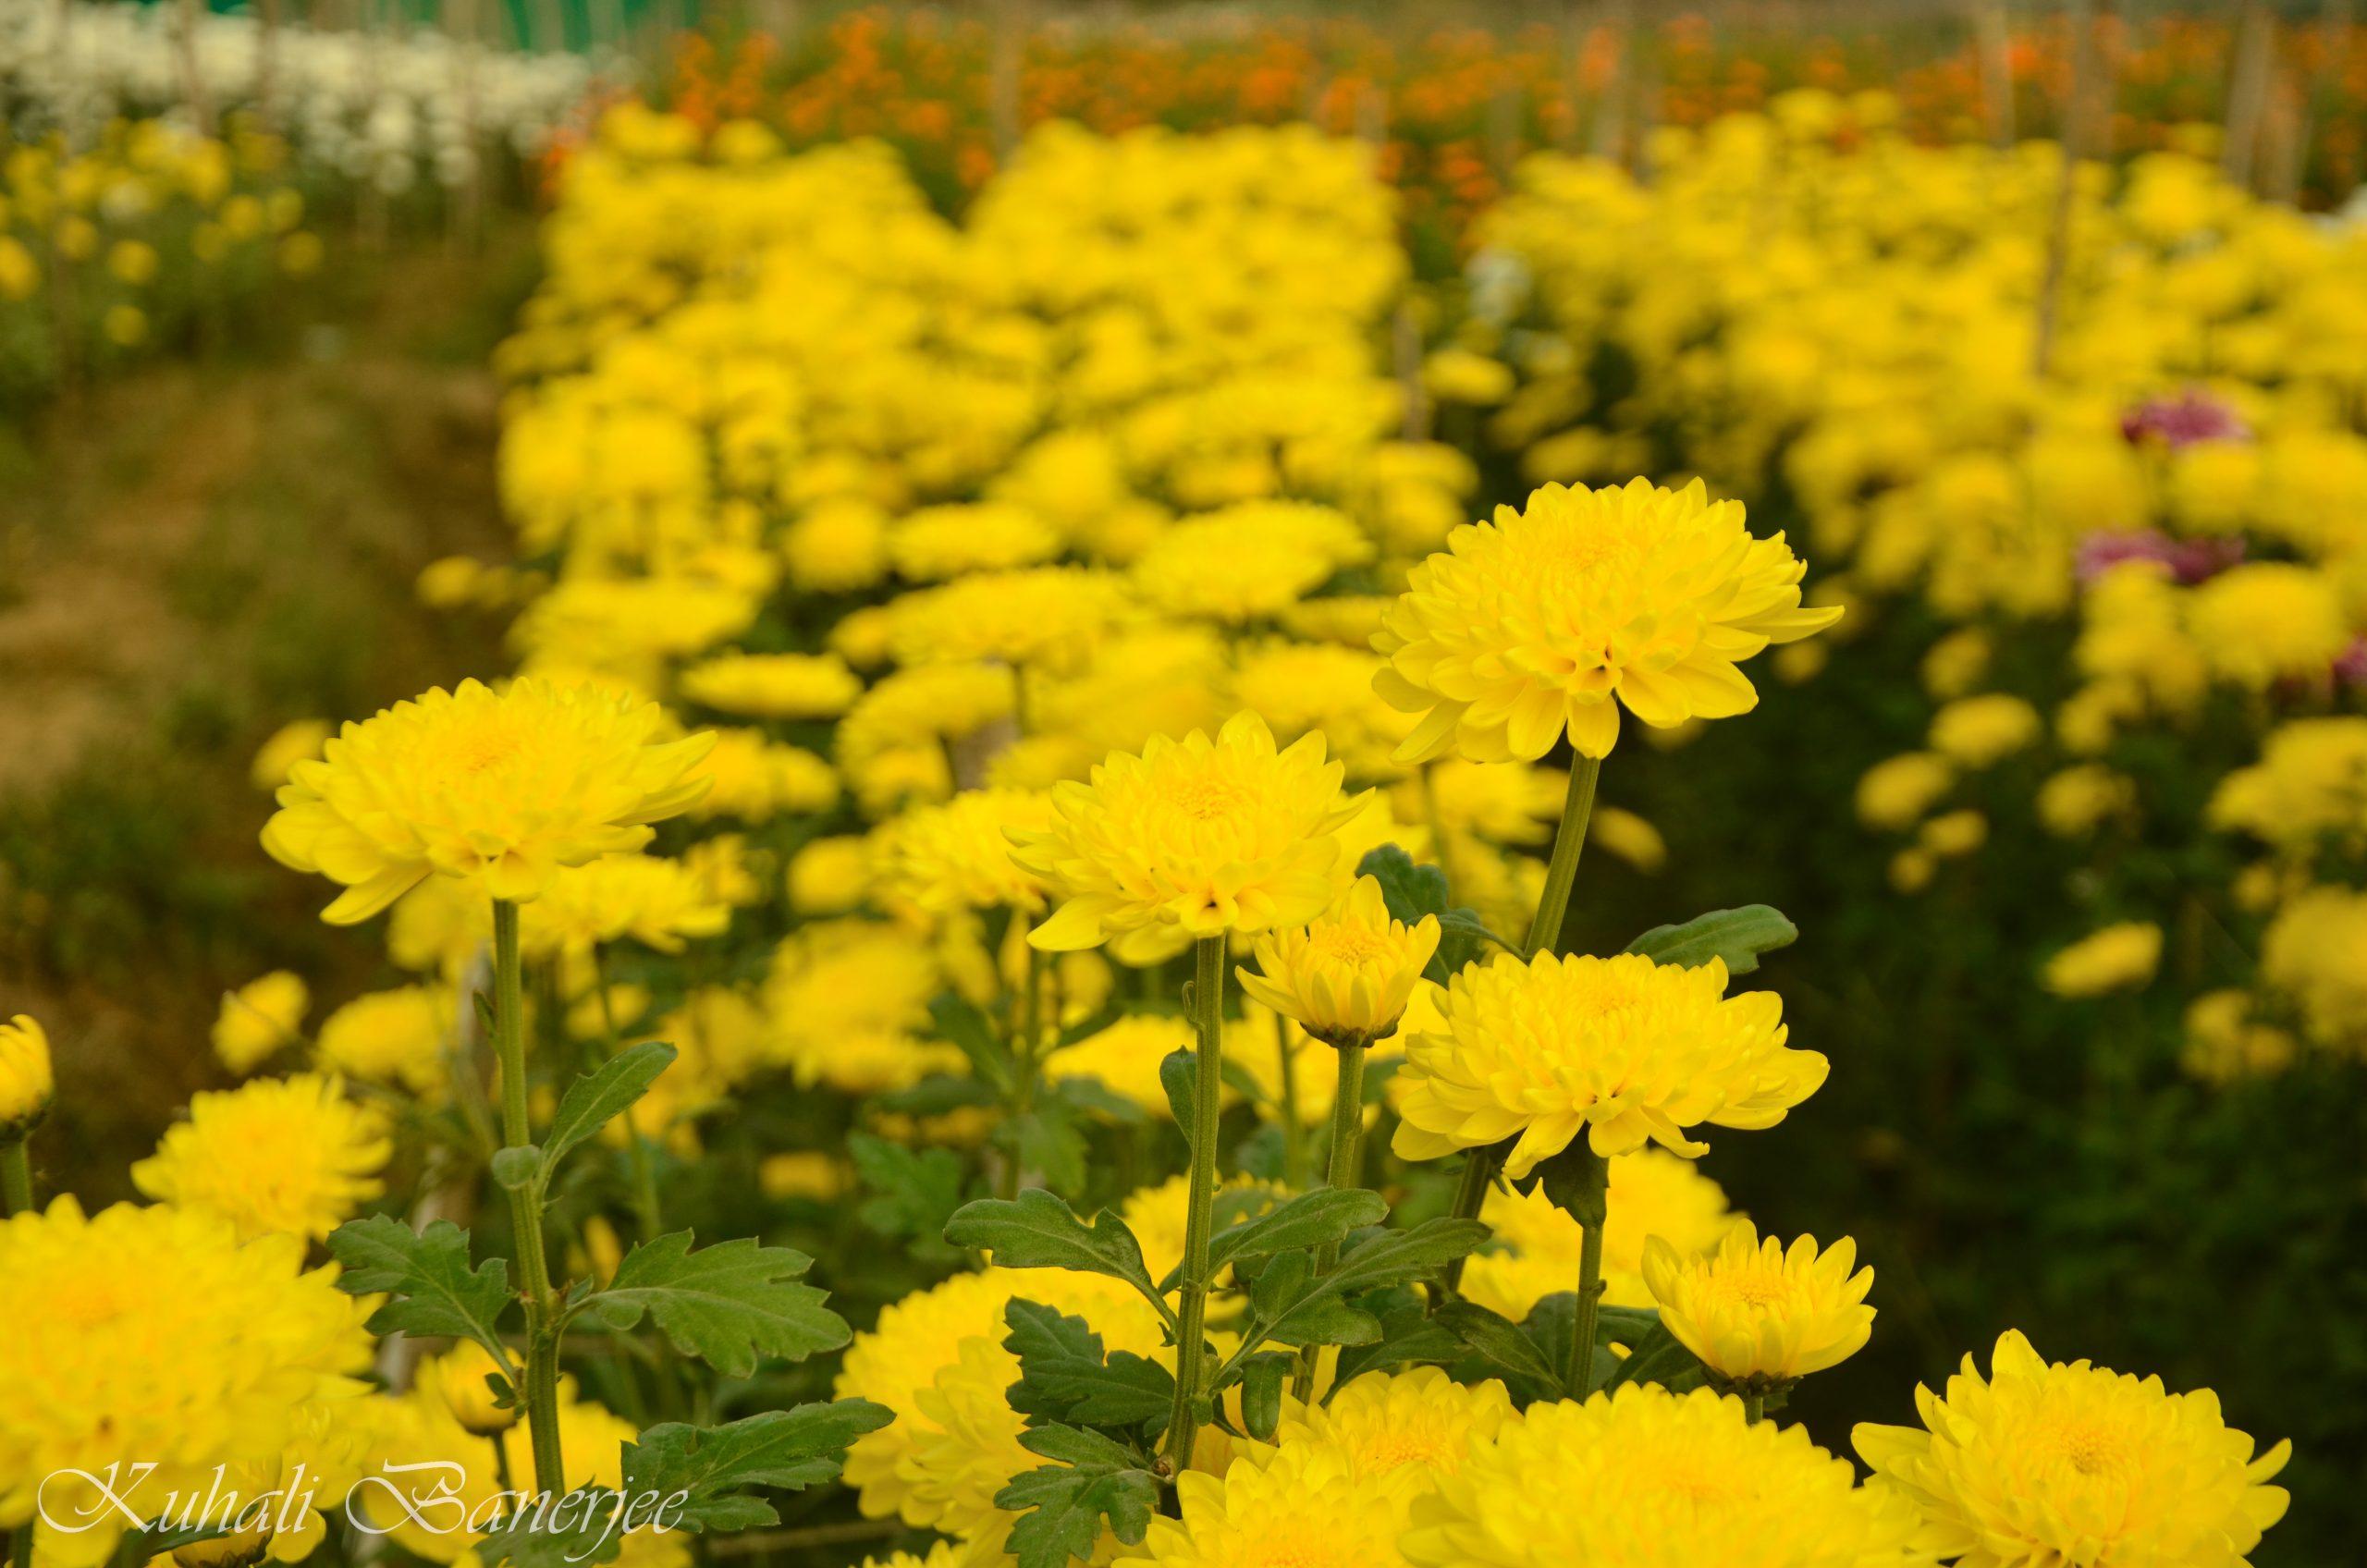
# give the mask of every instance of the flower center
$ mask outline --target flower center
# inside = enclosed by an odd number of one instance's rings
[[[2121,1469],[2128,1447],[2121,1433],[2101,1423],[2082,1422],[2064,1425],[2052,1434],[2053,1446],[2067,1464],[2084,1476],[2098,1476]]]
[[[1169,790],[1169,798],[1175,809],[1184,815],[1197,821],[1209,821],[1235,815],[1251,803],[1252,792],[1239,783],[1226,778],[1203,777],[1175,781]]]
[[[1793,1293],[1788,1280],[1779,1272],[1755,1268],[1731,1271],[1721,1268],[1711,1275],[1711,1288],[1731,1303],[1756,1309],[1788,1301]]]
[[[1389,948],[1379,934],[1365,925],[1343,924],[1318,928],[1311,944],[1326,957],[1346,965],[1359,966],[1379,962],[1389,958]]]

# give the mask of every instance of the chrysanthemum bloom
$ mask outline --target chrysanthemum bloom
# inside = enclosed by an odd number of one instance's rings
[[[1259,1464],[1245,1455],[1233,1461],[1221,1478],[1196,1469],[1177,1478],[1181,1518],[1155,1515],[1140,1546],[1121,1549],[1116,1564],[1150,1564],[1159,1568],[1261,1568],[1273,1563],[1296,1568],[1403,1568],[1406,1562],[1397,1539],[1402,1521],[1397,1510],[1378,1505],[1346,1456],[1327,1447],[1283,1447]]]
[[[873,1094],[908,1087],[936,1067],[962,1064],[958,1047],[924,1041],[929,1001],[944,985],[940,968],[926,948],[898,927],[859,919],[844,919],[805,925],[777,948],[764,992],[765,1010],[775,1034],[767,1053],[773,1063],[790,1068],[802,1087],[820,1083],[855,1094]]]
[[[332,924],[352,924],[374,915],[431,873],[481,877],[492,897],[516,901],[535,898],[559,868],[644,847],[652,836],[648,824],[681,813],[707,788],[694,767],[714,742],[705,734],[664,743],[656,740],[665,717],[655,705],[593,687],[520,678],[499,692],[472,680],[449,694],[438,688],[342,729],[319,761],[298,763],[262,838],[266,851],[292,869],[319,872],[348,889],[323,913]]]
[[[216,1058],[234,1073],[245,1074],[277,1050],[296,1040],[310,1002],[310,991],[301,978],[288,971],[274,971],[224,996],[211,1036]]]
[[[1933,752],[1969,769],[1984,769],[2037,741],[2043,730],[2043,723],[2035,708],[2024,699],[2007,693],[1993,692],[1960,698],[1944,705],[1932,717],[1928,741]]]
[[[1720,1185],[1700,1172],[1695,1162],[1649,1147],[1608,1161],[1608,1207],[1600,1254],[1605,1305],[1648,1308],[1653,1302],[1641,1272],[1648,1240],[1664,1237],[1681,1258],[1713,1248],[1738,1219]],[[1487,1194],[1479,1217],[1494,1231],[1491,1246],[1469,1258],[1459,1288],[1465,1298],[1518,1322],[1527,1318],[1542,1297],[1570,1290],[1581,1268],[1583,1228],[1569,1212],[1552,1202],[1540,1186],[1527,1192],[1496,1189]]]
[[[2298,1055],[2298,1043],[2289,1032],[2252,1018],[2253,997],[2246,991],[2229,988],[2207,992],[2189,1005],[2184,1016],[2184,1039],[2179,1064],[2189,1075],[2209,1084],[2226,1085],[2248,1079],[2273,1076],[2287,1069]]]
[[[1138,756],[1118,753],[1093,769],[1089,784],[1063,783],[1053,791],[1054,820],[1047,830],[1013,832],[1014,857],[1065,900],[1028,937],[1037,948],[1060,951],[1091,947],[1125,934],[1161,928],[1193,939],[1233,932],[1250,935],[1310,921],[1331,901],[1339,844],[1331,836],[1357,808],[1341,793],[1342,766],[1325,761],[1322,737],[1311,734],[1279,752],[1263,719],[1245,712],[1228,721],[1214,741],[1197,729],[1180,742],[1155,736]]]
[[[2212,1390],[2169,1395],[2158,1378],[2137,1378],[2087,1363],[2046,1364],[2017,1330],[1999,1338],[1985,1381],[1969,1355],[1941,1396],[1919,1387],[1916,1400],[1924,1428],[1859,1424],[1852,1445],[1876,1474],[1869,1488],[1909,1500],[1928,1520],[1927,1544],[1960,1568],[2054,1568],[2067,1562],[2100,1568],[2175,1563],[2183,1568],[2238,1568],[2289,1503],[2287,1490],[2268,1484],[2290,1457],[2287,1441],[2254,1459],[2254,1439],[2226,1426]]]
[[[0,1144],[21,1137],[41,1121],[52,1103],[55,1090],[54,1069],[48,1039],[41,1024],[29,1015],[20,1014],[0,1027]]]
[[[1772,1127],[1822,1084],[1829,1066],[1823,1055],[1787,1048],[1779,997],[1769,991],[1725,997],[1727,972],[1720,959],[1689,970],[1629,953],[1605,958],[1546,953],[1526,961],[1509,953],[1464,969],[1449,986],[1444,1030],[1415,1035],[1408,1043],[1407,1084],[1392,1148],[1402,1158],[1425,1159],[1517,1137],[1504,1169],[1518,1178],[1584,1133],[1596,1155],[1620,1155],[1655,1142],[1690,1158],[1707,1151],[1684,1130],[1699,1123],[1742,1128]]]
[[[1772,644],[1805,638],[1839,619],[1841,608],[1803,608],[1799,584],[1806,570],[1779,535],[1762,541],[1748,533],[1740,502],[1710,502],[1699,481],[1676,493],[1638,481],[1594,491],[1550,484],[1533,493],[1521,511],[1499,507],[1494,522],[1465,525],[1449,535],[1446,550],[1417,565],[1373,644],[1390,662],[1375,687],[1393,705],[1425,717],[1395,754],[1407,763],[1455,753],[1478,762],[1541,758],[1566,733],[1581,755],[1605,757],[1618,736],[1618,702],[1645,723],[1662,727],[1748,712],[1758,694],[1736,666]]]
[[[386,1111],[348,1099],[338,1080],[307,1073],[251,1082],[234,1090],[199,1093],[190,1101],[190,1120],[166,1131],[155,1154],[131,1167],[134,1186],[153,1198],[221,1215],[233,1222],[244,1236],[284,1233],[319,1240],[385,1190],[378,1177],[392,1151]]]
[[[2294,896],[2275,916],[2262,938],[2261,976],[2272,991],[2290,999],[2307,1036],[2315,1043],[2357,1052],[2367,1040],[2367,895],[2342,887],[2314,886]]]
[[[1045,905],[1044,882],[1013,859],[1012,832],[1046,830],[1052,822],[1051,802],[1043,792],[1011,789],[963,791],[941,805],[914,808],[883,827],[873,843],[882,890],[926,912],[940,914],[1003,907],[1037,914]]]
[[[2110,820],[2130,815],[2139,804],[2136,780],[2102,764],[2078,764],[2053,774],[2041,786],[2034,803],[2041,823],[2050,834],[2066,839],[2080,838]]]
[[[1471,1454],[1519,1418],[1502,1385],[1491,1379],[1462,1386],[1438,1366],[1422,1366],[1397,1373],[1367,1373],[1333,1390],[1323,1403],[1289,1403],[1273,1439],[1282,1449],[1321,1450],[1339,1458],[1371,1507],[1392,1512],[1402,1527],[1416,1500],[1435,1491],[1439,1476],[1457,1472]],[[1270,1457],[1264,1451],[1249,1450],[1241,1463],[1261,1464]]]
[[[88,1532],[41,1532],[43,1562],[87,1568],[110,1559],[124,1523],[94,1488],[73,1476],[104,1476],[109,1465],[158,1461],[129,1501],[159,1511],[167,1492],[202,1496],[216,1464],[272,1464],[297,1442],[309,1411],[359,1400],[371,1352],[362,1305],[335,1288],[333,1269],[303,1271],[304,1241],[283,1233],[243,1243],[222,1217],[176,1206],[117,1206],[88,1219],[72,1197],[57,1197],[44,1212],[21,1213],[0,1225],[0,1526],[23,1527],[33,1518],[37,1492],[53,1520],[90,1519]]]
[[[679,953],[687,941],[718,936],[729,926],[730,913],[683,861],[635,852],[610,855],[555,873],[540,897],[521,912],[521,950],[529,956],[587,953],[595,947],[628,938],[660,952]]]
[[[862,691],[861,682],[842,659],[834,655],[740,654],[718,655],[683,671],[678,685],[682,699],[723,712],[785,719],[828,717],[841,714]]]
[[[1074,567],[1043,567],[966,577],[942,586],[903,594],[890,604],[890,633],[897,659],[903,664],[989,660],[1060,672],[1076,668],[1108,631],[1135,610],[1123,579],[1107,570]]]
[[[1345,900],[1306,926],[1268,933],[1256,942],[1257,973],[1244,967],[1235,971],[1246,996],[1297,1022],[1312,1036],[1334,1046],[1366,1046],[1394,1034],[1414,988],[1437,949],[1441,932],[1435,915],[1426,915],[1411,927],[1391,917],[1379,881],[1368,876],[1358,878]]]
[[[2104,926],[2055,953],[2045,964],[2042,978],[2045,987],[2054,995],[2069,998],[2086,998],[2141,986],[2152,978],[2160,960],[2164,934],[2157,925],[2141,922],[2123,922]]]
[[[1142,598],[1171,615],[1236,625],[1277,617],[1344,568],[1370,560],[1375,547],[1353,519],[1331,508],[1290,501],[1249,501],[1180,521],[1160,533],[1134,564],[1134,582]]]
[[[1864,1304],[1874,1276],[1870,1268],[1855,1271],[1855,1241],[1846,1237],[1820,1256],[1813,1237],[1799,1237],[1787,1247],[1772,1236],[1762,1242],[1748,1219],[1733,1225],[1715,1250],[1686,1256],[1658,1235],[1646,1241],[1642,1274],[1669,1331],[1723,1380],[1762,1392],[1840,1363],[1866,1344],[1876,1311]]]
[[[1159,1072],[1160,1063],[1173,1051],[1192,1048],[1196,1037],[1190,1020],[1174,1014],[1131,1013],[1119,1017],[1103,1029],[1049,1054],[1042,1070],[1047,1083],[1091,1079],[1109,1092],[1134,1102],[1151,1117],[1166,1118],[1171,1107]]]
[[[506,1376],[488,1353],[474,1341],[461,1340],[443,1354],[422,1362],[414,1375],[413,1386],[440,1401],[457,1421],[472,1435],[488,1436],[506,1431],[518,1423],[521,1413],[514,1399],[508,1406],[497,1403],[490,1378]]]
[[[1921,1522],[1904,1500],[1858,1488],[1853,1466],[1813,1446],[1803,1429],[1748,1421],[1742,1400],[1700,1389],[1677,1396],[1656,1385],[1631,1384],[1583,1403],[1539,1403],[1466,1459],[1458,1473],[1440,1476],[1436,1495],[1417,1501],[1403,1550],[1416,1568],[1564,1568],[1567,1563],[1616,1564],[1628,1568],[1866,1568],[1928,1564],[1935,1560],[1916,1546]]]
[[[362,1082],[402,1089],[431,1099],[440,1099],[448,1084],[449,1068],[446,1047],[460,1022],[455,993],[437,986],[409,986],[362,995],[332,1012],[318,1029],[314,1056],[320,1066]]]
[[[2333,577],[2325,572],[2288,562],[2263,562],[2237,567],[2193,590],[2189,617],[2190,632],[2214,673],[2238,685],[2260,691],[2281,680],[2314,680],[2324,677],[2349,644],[2353,633]]]
[[[317,758],[333,728],[325,719],[305,718],[291,721],[274,732],[258,750],[251,762],[250,778],[256,788],[273,791],[288,781],[289,770],[296,762]]]

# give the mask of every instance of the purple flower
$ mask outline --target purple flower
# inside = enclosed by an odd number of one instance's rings
[[[2124,532],[2102,532],[2087,535],[2079,544],[2075,565],[2077,579],[2084,587],[2116,566],[2134,559],[2156,563],[2179,583],[2189,586],[2206,580],[2244,560],[2245,542],[2238,536],[2177,540],[2152,529]]]
[[[2152,398],[2122,416],[2120,432],[2131,445],[2155,439],[2173,450],[2209,440],[2250,440],[2252,432],[2230,405],[2200,388],[2187,387],[2175,396]]]

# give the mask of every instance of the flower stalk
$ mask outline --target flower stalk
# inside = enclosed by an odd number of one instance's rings
[[[537,1488],[556,1495],[566,1488],[558,1418],[558,1326],[556,1297],[549,1276],[543,1226],[543,1195],[539,1181],[508,1188],[525,1296],[528,1339],[523,1391]],[[501,1080],[502,1132],[507,1149],[532,1147],[522,1026],[522,989],[519,938],[519,907],[513,900],[494,900],[495,961],[494,1031]]]
[[[1187,1219],[1180,1296],[1175,1390],[1164,1454],[1177,1475],[1189,1467],[1201,1421],[1207,1358],[1204,1330],[1210,1272],[1209,1258],[1222,1060],[1222,999],[1225,938],[1220,935],[1199,937],[1195,949],[1196,968],[1189,1005],[1197,1033]]]
[[[1558,945],[1592,813],[1601,760],[1580,753],[1574,755],[1568,789],[1551,854],[1546,882],[1523,947],[1527,958]],[[1452,1213],[1459,1219],[1477,1219],[1501,1166],[1501,1153],[1495,1149],[1474,1148],[1467,1157]],[[1449,1293],[1458,1292],[1466,1260],[1459,1257],[1445,1266],[1444,1280]],[[1600,1280],[1600,1237],[1589,1232],[1597,1258],[1593,1277]],[[1591,1340],[1579,1354],[1591,1357]]]
[[[1337,1077],[1331,1127],[1326,1184],[1336,1191],[1359,1185],[1363,1125],[1363,1084],[1367,1047],[1358,1042],[1337,1047]],[[1311,1395],[1320,1351],[1304,1355],[1294,1378],[1294,1394],[1303,1402]],[[1341,1245],[1335,1241],[1320,1244],[1314,1258],[1314,1274],[1319,1279],[1337,1265]]]
[[[27,1137],[17,1135],[0,1142],[0,1214],[10,1215],[29,1211],[32,1207],[32,1185]]]

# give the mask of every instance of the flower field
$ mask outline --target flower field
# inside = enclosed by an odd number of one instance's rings
[[[220,398],[288,353],[344,354],[369,276],[438,278],[415,345],[489,311],[482,464],[499,533],[444,554],[346,535],[351,492],[288,485],[324,582],[380,584],[377,608],[300,619],[161,750],[202,830],[97,790],[0,811],[0,956],[31,998],[0,1038],[0,1513],[16,1568],[288,1562],[1238,1568],[2227,1568],[2347,1561],[2367,1437],[2367,210],[2349,201],[2361,107],[2349,23],[2049,18],[2021,33],[1816,35],[1731,19],[1411,35],[1341,22],[964,18],[863,9],[782,40],[752,10],[629,58],[513,54],[426,30],[375,84],[355,85],[351,34],[288,29],[280,76],[255,68],[258,23],[74,7],[0,38],[0,78],[24,81],[0,208],[0,370],[31,472],[184,361]],[[191,1093],[151,1108],[84,1045],[107,985],[178,963],[204,977],[206,1015],[153,1023]],[[109,956],[103,932],[206,929]]]

